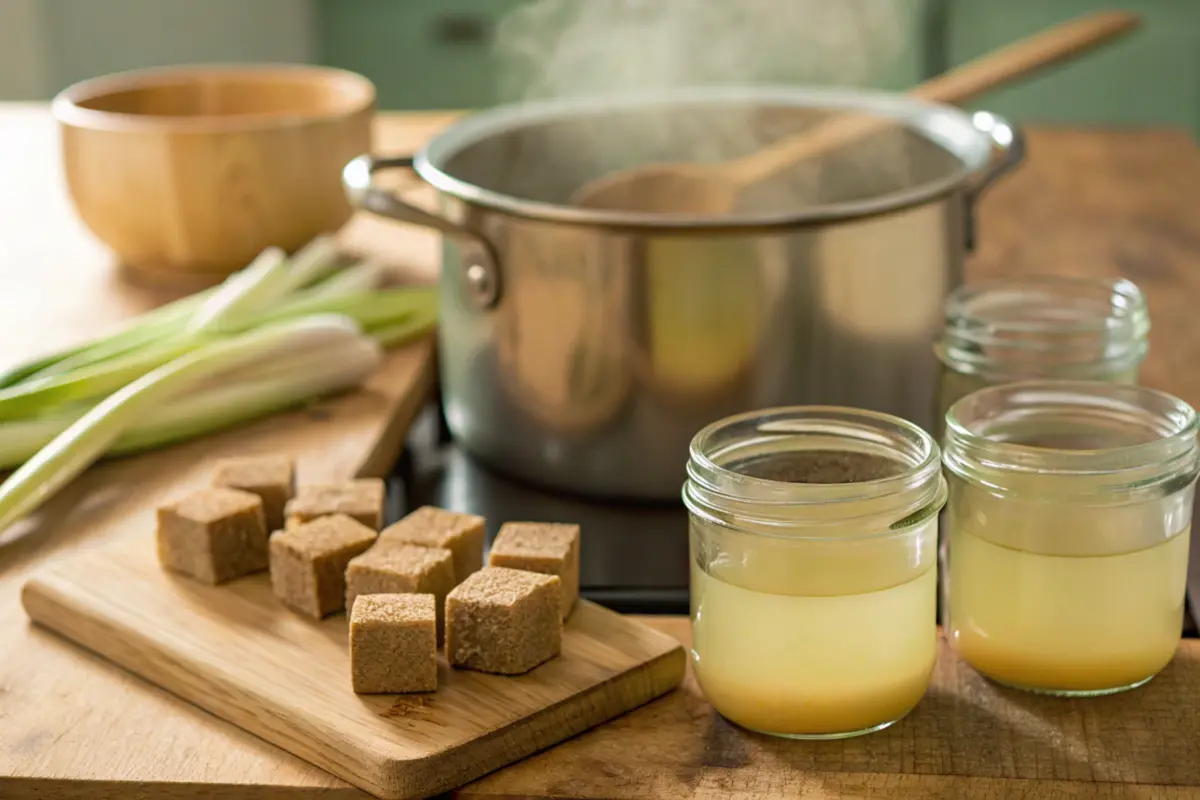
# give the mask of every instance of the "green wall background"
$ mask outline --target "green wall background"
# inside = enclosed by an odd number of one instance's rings
[[[1119,7],[1141,13],[1144,26],[1126,39],[1053,72],[993,93],[976,104],[1026,123],[1043,122],[1070,124],[1168,124],[1184,126],[1200,134],[1200,0],[1124,0]],[[945,59],[954,65],[1079,14],[1113,6],[1093,0],[955,0],[945,3]]]
[[[172,63],[238,61],[308,61],[335,65],[364,73],[377,83],[384,109],[476,108],[494,103],[499,96],[498,69],[489,44],[491,28],[506,13],[527,0],[0,0],[0,100],[46,100],[70,82],[106,72]],[[1024,123],[1177,125],[1200,135],[1200,0],[1119,0],[1119,6],[1142,14],[1145,26],[1128,39],[1045,75],[981,99],[977,104]],[[864,3],[898,3],[903,51],[874,84],[882,88],[903,89],[931,75],[1072,16],[1114,6],[1104,0],[857,0]],[[705,0],[711,3],[760,4],[768,0]],[[777,0],[782,10],[798,0]]]
[[[1027,123],[1179,125],[1200,134],[1200,0],[1124,0],[1118,7],[1143,14],[1144,26],[1127,40],[1016,87],[995,92],[974,104]],[[450,41],[437,33],[449,21],[478,21],[481,30],[521,0],[318,0],[319,61],[364,72],[379,84],[381,103],[386,108],[452,108],[485,106],[496,99],[495,71],[484,36],[478,41]],[[1118,6],[1095,0],[902,0],[906,17],[904,53],[878,84],[881,88],[901,89],[939,71],[1079,14]]]

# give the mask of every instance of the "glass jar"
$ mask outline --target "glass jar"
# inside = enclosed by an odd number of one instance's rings
[[[1197,476],[1197,416],[1189,405],[1169,395],[1145,388],[1089,382],[1043,381],[1011,384],[980,390],[957,402],[948,413],[944,462],[951,492],[947,508],[948,568],[947,634],[960,656],[980,673],[1013,687],[1060,695],[1101,695],[1135,687],[1149,680],[1171,660],[1181,635],[1194,487]]]
[[[944,303],[945,328],[934,350],[941,363],[935,436],[941,442],[945,414],[953,403],[972,392],[986,386],[1031,379],[1070,379],[1136,384],[1139,366],[1147,354],[1150,322],[1145,300],[1139,288],[1128,280],[1035,276],[966,284],[950,294]]]
[[[705,428],[692,441],[683,498],[690,512],[692,659],[699,685],[718,712],[734,723],[757,732],[797,738],[842,738],[885,728],[912,709],[926,691],[936,656],[936,548],[938,515],[947,494],[933,437],[909,422],[880,413],[833,407],[795,407],[754,412],[724,419]]]

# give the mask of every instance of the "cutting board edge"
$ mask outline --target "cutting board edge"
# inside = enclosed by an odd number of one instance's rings
[[[682,685],[686,672],[686,658],[683,647],[676,642],[675,646],[580,693],[495,730],[482,739],[496,755],[479,759],[477,753],[472,754],[470,746],[479,747],[480,739],[444,752],[420,759],[387,761],[383,767],[388,784],[378,796],[384,800],[415,800],[457,789],[520,760],[547,749],[663,696]],[[590,711],[587,715],[576,715],[569,726],[546,726],[542,735],[528,738],[517,747],[506,747],[502,743],[506,735],[519,727],[536,723],[569,703],[579,704],[581,700]],[[631,691],[628,701],[623,700],[625,686],[643,683],[639,691]],[[419,788],[412,785],[427,772],[430,776]],[[436,779],[438,773],[455,776],[454,780]],[[631,619],[630,624],[643,625]],[[597,698],[607,702],[592,702]]]
[[[327,748],[306,746],[304,737],[289,737],[251,712],[244,712],[237,698],[246,692],[236,685],[209,676],[195,684],[168,680],[171,672],[189,673],[187,664],[176,659],[134,629],[119,625],[93,612],[64,575],[60,587],[54,566],[35,573],[21,587],[21,602],[30,620],[155,686],[385,800],[411,800],[454,789],[605,722],[664,695],[681,685],[687,672],[684,648],[673,638],[638,621],[622,617],[623,622],[653,634],[662,647],[658,654],[615,674],[580,693],[500,727],[482,737],[490,753],[482,759],[467,746],[480,744],[480,739],[441,752],[404,759],[372,747],[368,741],[340,750],[340,758],[329,757]],[[558,709],[570,702],[586,708],[588,712],[569,719],[569,724],[545,725],[537,735],[510,741],[510,734],[524,726],[554,717]],[[318,741],[339,738],[321,735],[319,728],[306,720],[292,718],[288,724],[308,727],[307,737]],[[127,641],[138,642],[142,647],[128,646]]]
[[[419,348],[427,354],[413,379],[413,388],[392,403],[388,410],[383,428],[378,435],[375,445],[356,468],[355,477],[362,478],[375,477],[386,478],[403,451],[408,433],[418,414],[434,393],[434,387],[437,382],[437,335],[436,330],[405,347],[414,349]]]
[[[242,713],[235,698],[238,688],[210,678],[199,684],[187,684],[182,692],[167,679],[171,669],[188,672],[187,665],[169,657],[136,630],[113,624],[102,616],[92,613],[85,603],[74,601],[69,592],[60,591],[55,585],[56,571],[51,567],[34,574],[21,587],[21,603],[30,619],[35,623],[121,668],[136,677],[203,710],[367,791],[373,791],[381,779],[374,763],[357,757],[352,747],[341,754],[358,768],[348,769],[335,759],[327,757],[321,748],[306,748],[301,737],[288,742],[281,732],[276,734],[250,712]],[[119,628],[129,638],[145,645],[142,649],[123,647],[123,636],[109,633]],[[375,781],[363,780],[365,774]]]

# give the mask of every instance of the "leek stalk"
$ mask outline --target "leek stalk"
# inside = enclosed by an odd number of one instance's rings
[[[165,333],[175,330],[182,321],[186,320],[213,290],[207,290],[162,306],[141,315],[112,333],[88,343],[33,360],[5,371],[0,377],[0,388],[6,388],[31,377],[46,377],[67,372],[132,350],[161,338]]]
[[[182,441],[308,403],[315,399],[351,388],[363,382],[379,364],[383,351],[373,338],[360,337],[304,353],[293,354],[247,370],[224,374],[205,383],[189,393],[150,411],[114,443],[109,453],[115,455],[134,453]],[[0,469],[12,469],[30,458],[86,413],[88,408],[66,409],[53,415],[0,424]]]
[[[0,487],[0,530],[27,513],[103,455],[131,453],[187,439],[299,405],[362,383],[379,364],[383,349],[425,334],[436,324],[436,292],[431,289],[379,289],[385,274],[380,266],[367,262],[338,270],[339,255],[331,237],[319,237],[289,259],[277,248],[268,248],[252,264],[219,286],[161,307],[94,341],[29,361],[0,374],[0,468],[18,467]]]
[[[0,421],[12,420],[45,413],[64,404],[90,400],[108,394],[151,369],[212,343],[219,334],[201,333],[188,337],[177,337],[66,372],[30,378],[16,385],[0,390]],[[294,298],[258,315],[242,318],[236,329],[245,330],[311,314],[340,314],[351,318],[370,334],[383,329],[398,329],[389,332],[387,345],[394,345],[410,336],[403,333],[415,324],[431,327],[436,317],[436,293],[432,288],[379,290],[352,294],[328,294],[313,290],[295,293]]]
[[[0,531],[27,514],[73,479],[102,455],[146,413],[214,376],[298,352],[326,347],[339,338],[348,341],[359,336],[358,327],[348,318],[330,315],[303,318],[265,327],[239,336],[219,340],[150,371],[113,393],[73,423],[14,472],[0,486]]]
[[[321,235],[309,243],[289,261],[282,249],[273,247],[265,250],[246,268],[221,285],[212,297],[208,298],[189,321],[187,329],[191,334],[245,328],[238,323],[247,316],[268,307],[281,298],[325,276],[336,265],[338,254],[333,238]]]

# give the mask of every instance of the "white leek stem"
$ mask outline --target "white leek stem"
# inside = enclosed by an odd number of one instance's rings
[[[287,269],[286,253],[280,247],[268,247],[261,252],[249,266],[231,276],[219,286],[216,292],[199,307],[188,322],[186,328],[188,335],[219,331],[227,322],[260,306],[260,298],[271,293],[273,288]]]
[[[347,267],[302,293],[304,297],[330,298],[350,294],[364,293],[378,288],[383,285],[387,272],[386,268],[376,262],[366,261]]]
[[[219,293],[225,293],[226,301],[236,292],[228,287],[232,282],[245,288],[245,269],[229,278],[221,285],[178,300],[144,313],[122,325],[112,332],[90,342],[29,361],[0,373],[0,388],[14,385],[24,380],[60,375],[122,355],[140,347],[160,341],[164,338],[183,332],[186,322]],[[293,256],[286,269],[280,271],[280,297],[313,284],[330,274],[337,265],[338,252],[332,236],[323,235],[317,237]]]
[[[47,415],[65,404],[88,401],[114,391],[156,367],[219,338],[221,333],[187,336],[176,334],[121,355],[62,374],[29,379],[0,391],[0,420],[8,421]],[[414,322],[428,328],[435,323],[437,292],[427,288],[404,288],[314,298],[309,290],[298,292],[265,312],[241,318],[237,324],[243,330],[305,316],[331,313],[351,317],[374,337],[379,328],[395,329],[403,333]],[[385,345],[398,343],[405,338],[394,339],[390,336],[376,336]]]
[[[146,312],[132,319],[111,333],[81,345],[38,360],[9,371],[1,385],[6,387],[22,381],[64,374],[128,352],[144,345],[158,341],[176,330],[216,289],[209,289]]]
[[[289,268],[277,291],[276,297],[281,297],[292,292],[306,287],[324,278],[335,270],[339,257],[339,251],[333,236],[323,234],[316,237],[289,258]]]
[[[345,346],[321,352],[322,362],[315,361],[289,374],[213,387],[172,403],[149,416],[117,441],[110,452],[114,455],[133,453],[206,434],[304,404],[312,400],[358,386],[376,369],[382,356],[382,350],[372,339],[364,338]]]
[[[0,532],[35,509],[105,453],[121,435],[135,426],[148,412],[215,375],[300,351],[317,349],[339,336],[349,340],[360,336],[357,326],[347,317],[321,315],[267,326],[247,334],[215,342],[152,370],[111,395],[85,414],[14,472],[0,487]]]
[[[211,339],[198,337],[193,340],[170,340],[136,349],[131,352],[59,375],[32,378],[0,391],[0,420],[11,420],[35,415],[64,404],[87,400],[110,393],[152,370],[202,346]]]
[[[324,235],[315,238],[289,260],[281,249],[276,247],[267,248],[246,268],[223,284],[215,295],[204,303],[189,322],[188,332],[230,331],[237,328],[244,318],[268,308],[281,299],[327,274],[337,264],[338,250],[332,237]]]
[[[372,338],[358,337],[349,341],[340,341],[303,353],[290,354],[265,364],[256,364],[210,378],[190,392],[150,411],[114,444],[108,454],[119,455],[164,445],[216,431],[359,385],[374,371],[382,357],[382,350]],[[0,469],[10,469],[25,462],[87,412],[87,408],[0,425]]]

